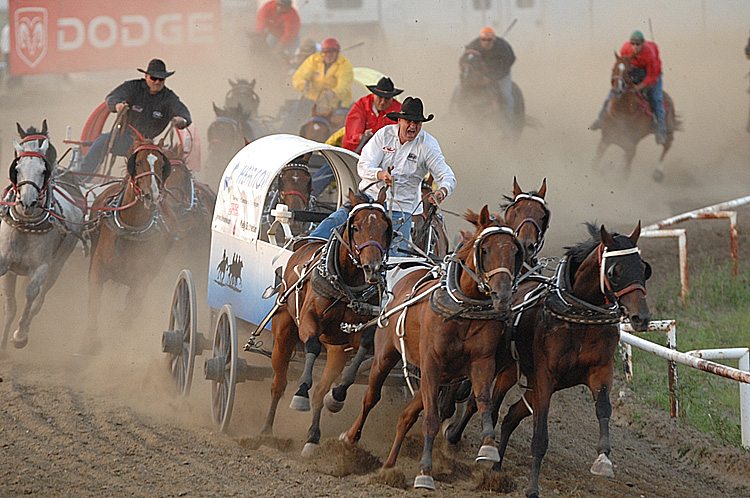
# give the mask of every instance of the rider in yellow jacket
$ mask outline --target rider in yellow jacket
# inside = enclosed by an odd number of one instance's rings
[[[340,43],[334,38],[326,38],[321,44],[321,52],[314,53],[301,64],[292,77],[292,83],[295,89],[303,93],[305,98],[315,102],[325,90],[331,90],[340,101],[340,106],[347,107],[351,104],[352,98],[353,67],[349,60],[344,56],[340,54]]]

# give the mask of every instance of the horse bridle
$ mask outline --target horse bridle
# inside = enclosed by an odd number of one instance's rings
[[[507,274],[514,283],[522,264],[524,251],[520,243],[517,239],[514,230],[508,227],[500,226],[491,226],[482,230],[475,240],[473,246],[473,255],[475,271],[473,276],[471,271],[464,265],[464,270],[468,270],[469,273],[476,282],[480,291],[486,295],[491,294],[491,289],[489,283],[490,278],[499,273]],[[506,267],[502,266],[488,271],[484,269],[481,252],[481,247],[484,240],[495,234],[503,234],[510,235],[517,249],[515,261],[515,268],[512,270]]]
[[[537,241],[534,245],[533,254],[526,255],[528,259],[535,257],[541,250],[544,244],[546,232],[549,225],[550,213],[545,200],[541,197],[535,195],[524,193],[519,193],[505,209],[505,213],[523,199],[531,200],[540,204],[544,210],[545,214],[542,225],[541,225],[534,219],[529,217],[524,219],[520,222],[515,230],[515,236],[518,237],[521,229],[525,224],[530,223],[537,231],[538,236]]]
[[[154,176],[159,187],[159,191],[164,190],[164,182],[169,174],[171,167],[171,160],[165,154],[160,146],[152,144],[142,144],[135,149],[131,155],[127,166],[129,177],[129,182],[138,198],[142,197],[142,190],[137,183],[139,179],[149,176]],[[155,171],[152,170],[136,174],[135,167],[136,160],[135,157],[137,153],[144,150],[154,151],[161,155],[163,163],[162,168],[162,177],[158,176]]]
[[[637,246],[626,249],[610,251],[604,244],[600,244],[598,254],[600,290],[608,302],[616,303],[621,297],[633,291],[640,290],[646,295],[645,281],[650,275],[650,266],[644,262],[647,266],[647,271],[643,282],[636,280],[630,282],[622,288],[618,290],[614,289],[610,281],[610,272],[612,265],[607,266],[607,259],[609,259],[637,254],[640,261],[640,250]]]
[[[388,249],[391,243],[393,230],[391,220],[386,211],[385,207],[377,203],[362,203],[354,206],[348,216],[345,228],[349,242],[349,255],[356,266],[361,268],[361,263],[359,259],[362,250],[367,247],[374,246],[381,252],[381,262],[387,261],[388,255]],[[360,244],[353,244],[353,220],[356,213],[366,209],[372,209],[382,212],[388,222],[388,229],[387,234],[386,247],[384,247],[377,241],[372,239]]]
[[[23,151],[16,156],[12,162],[10,168],[9,176],[14,189],[15,190],[25,185],[30,185],[40,194],[44,193],[48,188],[51,178],[51,172],[52,168],[45,155],[38,151]],[[45,170],[43,184],[41,187],[31,180],[25,180],[21,182],[17,182],[17,172],[16,168],[19,161],[25,157],[35,157],[41,159],[45,165]]]

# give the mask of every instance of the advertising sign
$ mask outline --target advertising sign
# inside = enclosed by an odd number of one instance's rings
[[[156,57],[168,60],[168,66],[185,66],[200,59],[202,53],[209,54],[216,49],[220,31],[220,0],[130,0],[126,2],[110,0],[10,0],[9,7],[10,39],[10,70],[12,75],[21,75],[102,70],[138,67],[144,67],[150,59]]]

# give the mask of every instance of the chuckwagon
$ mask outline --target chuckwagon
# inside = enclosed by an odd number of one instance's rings
[[[162,335],[162,349],[169,357],[169,368],[178,391],[185,396],[190,391],[196,356],[206,350],[211,350],[204,366],[205,378],[212,382],[212,419],[221,431],[229,425],[237,382],[266,379],[272,375],[271,367],[252,365],[237,355],[241,349],[266,356],[271,356],[260,337],[269,333],[272,310],[276,301],[272,296],[297,238],[292,237],[294,223],[303,223],[308,228],[294,235],[304,235],[314,223],[320,221],[345,202],[348,189],[358,190],[357,154],[345,149],[312,141],[298,136],[279,134],[263,137],[245,146],[229,162],[222,176],[213,217],[208,271],[207,302],[214,325],[212,338],[198,333],[197,300],[194,280],[190,270],[182,270],[177,279],[170,310],[168,328]],[[277,179],[284,169],[296,163],[302,157],[314,175],[319,166],[330,167],[334,179],[305,210],[290,210],[286,204],[281,204]],[[251,338],[246,344],[240,341],[240,330]]]

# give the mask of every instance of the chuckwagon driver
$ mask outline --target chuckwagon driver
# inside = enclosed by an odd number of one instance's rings
[[[401,241],[391,247],[391,255],[408,253],[413,214],[422,213],[421,182],[428,173],[432,175],[438,187],[428,199],[430,203],[439,204],[454,191],[456,184],[454,172],[446,162],[438,141],[422,129],[423,123],[433,119],[435,115],[424,116],[422,99],[408,96],[403,102],[400,112],[388,112],[388,117],[398,123],[382,127],[376,132],[363,148],[357,167],[361,181],[359,187],[375,199],[382,185],[389,186],[387,199],[395,230],[401,237]],[[309,236],[329,238],[333,229],[345,223],[351,208],[344,205],[324,220]]]
[[[143,138],[152,139],[164,131],[171,121],[178,130],[191,125],[191,116],[187,107],[173,91],[165,86],[165,80],[175,72],[167,71],[165,63],[159,59],[151,59],[146,70],[137,69],[144,74],[144,78],[126,81],[110,92],[105,100],[111,112],[119,112],[126,107],[128,111],[128,122]],[[81,170],[87,172],[94,172],[104,158],[110,133],[104,133],[96,139],[83,160]],[[126,130],[113,145],[112,154],[119,156],[125,156],[133,142],[134,134],[131,130]]]

